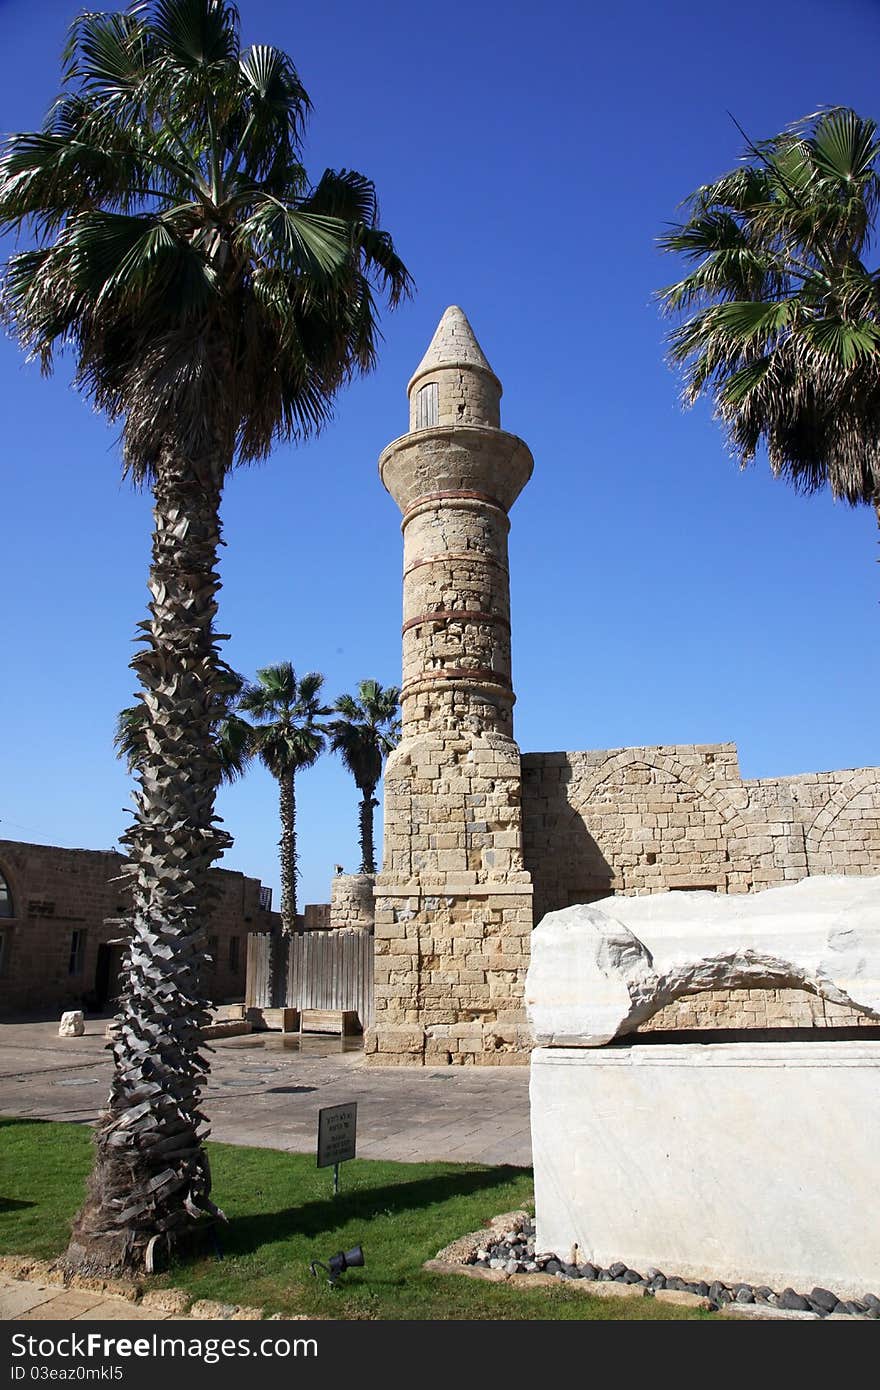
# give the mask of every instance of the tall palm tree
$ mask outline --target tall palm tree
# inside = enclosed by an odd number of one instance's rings
[[[246,685],[238,701],[238,707],[254,719],[249,748],[278,782],[281,837],[279,842],[281,889],[280,911],[283,934],[289,938],[296,930],[297,903],[296,890],[297,878],[295,777],[298,772],[314,765],[325,746],[325,730],[317,721],[332,711],[319,701],[324,677],[312,671],[298,679],[290,662],[258,670],[256,683]]]
[[[359,819],[361,858],[359,873],[376,874],[373,836],[374,809],[379,804],[373,795],[381,777],[384,758],[396,747],[400,737],[400,689],[396,687],[383,688],[376,680],[359,681],[357,697],[345,693],[336,700],[334,710],[342,716],[329,726],[332,750],[340,754],[345,765],[351,773],[361,794]]]
[[[686,402],[711,393],[735,455],[745,467],[763,438],[772,471],[806,493],[828,486],[834,496],[854,505],[871,503],[880,511],[880,271],[866,263],[880,197],[880,144],[875,123],[846,108],[833,108],[806,118],[766,142],[749,145],[748,158],[740,167],[696,191],[686,202],[690,216],[660,238],[662,250],[680,254],[693,267],[682,279],[659,292],[665,309],[686,315],[669,336],[670,358],[683,369]]]
[[[234,703],[240,696],[246,683],[244,677],[230,670],[228,674],[228,690],[223,714],[215,730],[215,737],[219,761],[219,781],[230,784],[242,777],[253,754],[251,744],[253,728],[234,708]],[[122,709],[117,716],[113,742],[117,756],[125,761],[130,771],[136,772],[145,751],[146,710],[142,703]]]
[[[121,421],[125,470],[135,481],[152,486],[154,514],[149,613],[132,666],[141,681],[146,751],[138,769],[134,821],[125,835],[132,879],[132,927],[110,1099],[98,1127],[96,1163],[66,1259],[92,1271],[141,1268],[153,1253],[185,1236],[212,1207],[200,1099],[206,1065],[199,1052],[199,1029],[206,1018],[200,968],[205,943],[204,896],[209,867],[230,842],[213,814],[220,763],[213,733],[222,712],[225,680],[212,626],[217,609],[219,508],[224,481],[233,465],[266,457],[276,439],[304,438],[329,420],[335,391],[376,360],[376,291],[394,305],[410,290],[409,275],[378,222],[374,185],[358,173],[328,171],[312,186],[300,159],[309,100],[290,58],[270,46],[240,47],[238,11],[224,0],[150,0],[121,14],[83,13],[72,23],[62,89],[41,130],[9,136],[0,153],[0,229],[31,232],[36,244],[11,256],[2,280],[2,313],[21,345],[49,371],[56,348],[73,352],[78,388],[112,420]]]

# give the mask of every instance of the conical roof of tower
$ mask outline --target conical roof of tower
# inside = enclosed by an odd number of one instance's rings
[[[498,380],[476,338],[468,319],[460,307],[453,305],[447,308],[441,318],[430,344],[409,383],[409,391],[417,379],[429,372],[440,368],[459,367],[469,367],[488,372]]]

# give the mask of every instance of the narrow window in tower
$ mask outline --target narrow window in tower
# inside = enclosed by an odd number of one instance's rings
[[[429,382],[418,390],[416,402],[416,428],[421,429],[437,425],[439,418],[439,387],[437,382]]]

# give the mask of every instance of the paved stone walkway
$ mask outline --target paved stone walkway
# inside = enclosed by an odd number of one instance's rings
[[[306,1038],[301,1049],[298,1040],[273,1033],[214,1040],[205,1105],[216,1140],[295,1152],[315,1152],[318,1108],[354,1100],[358,1102],[358,1152],[361,1157],[405,1161],[443,1160],[527,1166],[531,1163],[527,1068],[374,1069],[364,1067],[362,1050],[338,1039]],[[104,1036],[105,1020],[88,1020],[82,1038],[58,1038],[56,1022],[0,1023],[0,1114],[83,1123],[94,1122],[107,1095],[110,1067]],[[14,1280],[0,1271],[0,1321],[57,1320],[175,1320],[175,1315],[156,1309],[142,1309],[124,1298],[51,1284]]]
[[[0,1321],[69,1320],[135,1320],[164,1321],[170,1318],[169,1313],[156,1309],[139,1309],[137,1305],[126,1299],[101,1293],[41,1283],[15,1280],[0,1271]]]
[[[298,1152],[315,1152],[318,1108],[351,1101],[358,1102],[358,1153],[360,1157],[404,1161],[442,1160],[530,1166],[531,1160],[527,1067],[417,1069],[364,1067],[362,1050],[338,1039],[306,1038],[301,1050],[298,1040],[273,1033],[214,1040],[205,1104],[214,1140]],[[93,1122],[106,1098],[110,1071],[102,1020],[90,1019],[81,1038],[58,1038],[56,1022],[0,1023],[0,1114],[85,1123]]]

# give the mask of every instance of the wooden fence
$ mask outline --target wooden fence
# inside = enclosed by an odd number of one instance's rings
[[[288,958],[286,1006],[301,1009],[355,1010],[364,1029],[373,1023],[373,979],[374,938],[370,932],[354,930],[337,930],[332,932],[310,932],[291,938]],[[248,945],[246,1001],[248,1007],[271,1007],[271,935],[249,934]]]

